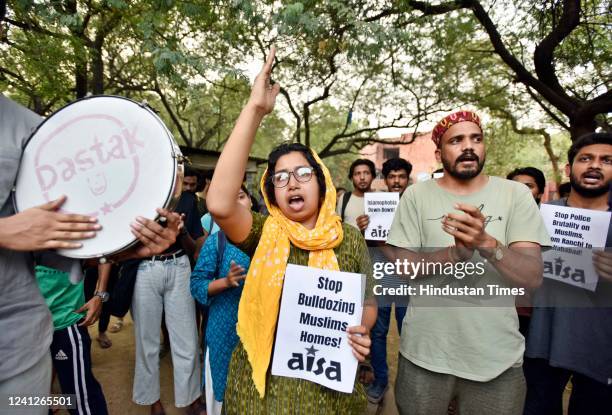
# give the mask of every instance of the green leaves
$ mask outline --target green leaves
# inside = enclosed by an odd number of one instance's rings
[[[515,114],[519,122],[546,128],[567,124],[567,117],[533,88],[526,89],[521,78],[494,52],[490,37],[474,14],[474,7],[441,13],[434,6],[448,2],[426,2],[433,7],[419,11],[420,2],[408,0],[109,0],[86,1],[82,0],[14,0],[9,3],[9,19],[7,41],[0,45],[0,87],[45,115],[77,96],[93,91],[126,95],[156,102],[166,120],[184,142],[215,148],[222,145],[248,92],[247,73],[251,75],[273,43],[279,48],[273,78],[283,86],[277,112],[260,132],[264,143],[299,139],[331,154],[354,151],[376,137],[379,129],[389,126],[416,128],[444,113],[466,105],[490,113],[492,119],[500,121],[501,110]],[[581,105],[608,90],[612,76],[610,69],[611,52],[609,2],[601,0],[583,0],[580,25],[554,49],[554,67],[564,91]],[[525,0],[480,0],[507,50],[533,75],[533,52],[536,45],[556,26],[562,1],[542,3]],[[212,124],[204,124],[198,107],[214,115]],[[345,129],[346,113],[352,109],[355,121]],[[599,124],[610,124],[609,116],[599,114]],[[350,135],[361,128],[364,132]]]

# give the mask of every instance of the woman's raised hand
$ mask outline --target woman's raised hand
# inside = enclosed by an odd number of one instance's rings
[[[254,107],[257,111],[263,115],[270,113],[274,108],[276,97],[281,89],[279,83],[271,84],[271,74],[276,50],[273,45],[268,55],[267,59],[260,72],[255,79],[252,89],[248,104]]]

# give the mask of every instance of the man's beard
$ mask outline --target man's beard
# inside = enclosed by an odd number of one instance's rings
[[[482,160],[475,154],[472,152],[466,152],[461,155],[456,159],[454,163],[447,159],[441,156],[442,163],[445,170],[453,177],[460,180],[468,180],[478,176],[481,172],[484,166],[486,157],[485,159],[484,155]],[[457,167],[460,162],[466,159],[475,159],[477,166],[475,170],[470,170],[458,171]]]
[[[359,183],[354,187],[356,188],[360,191],[365,192],[369,190],[371,185],[371,183],[369,184],[363,184]]]
[[[590,187],[584,187],[576,177],[573,173],[570,176],[570,182],[571,188],[575,191],[581,196],[587,198],[595,198],[601,196],[605,194],[609,191],[610,187],[610,182],[605,182],[600,186],[594,188]]]

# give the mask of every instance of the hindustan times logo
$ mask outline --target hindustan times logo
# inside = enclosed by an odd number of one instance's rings
[[[458,297],[462,296],[479,297],[491,296],[495,297],[512,296],[510,297],[523,296],[527,293],[524,287],[504,287],[497,284],[487,284],[486,287],[472,287],[465,285],[461,287],[456,287],[448,286],[438,287],[431,284],[414,286],[403,284],[398,287],[384,287],[376,284],[373,288],[374,295],[379,296],[384,296],[388,295],[393,296],[433,296]]]
[[[455,263],[449,262],[431,262],[423,260],[416,262],[405,259],[404,260],[396,259],[395,262],[384,261],[382,262],[374,262],[373,267],[373,277],[378,280],[383,278],[385,275],[402,277],[414,279],[418,276],[452,276],[458,279],[462,279],[467,276],[481,276],[485,274],[485,262],[459,262]]]

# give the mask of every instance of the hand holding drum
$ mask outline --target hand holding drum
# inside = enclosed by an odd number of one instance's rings
[[[24,251],[54,249],[69,249],[82,247],[82,243],[73,241],[94,237],[100,226],[95,218],[83,215],[58,213],[58,211],[67,199],[64,195],[59,198],[43,205],[27,209],[7,218],[6,231],[11,232],[5,240],[7,244],[6,248],[17,251]]]
[[[97,96],[77,101],[59,110],[41,124],[30,138],[25,148],[16,183],[15,200],[16,210],[20,212],[12,217],[14,233],[9,248],[19,250],[58,249],[62,255],[74,258],[145,257],[162,253],[173,244],[179,231],[180,215],[168,211],[180,195],[183,170],[181,153],[165,125],[151,110],[133,101],[121,97]],[[165,227],[155,221],[165,217]]]

